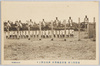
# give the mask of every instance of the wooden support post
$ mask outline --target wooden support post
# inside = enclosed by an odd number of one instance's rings
[[[87,18],[87,14],[84,19],[85,25],[85,31],[87,35],[88,33],[88,25],[89,19]]]
[[[7,28],[8,36],[8,40],[10,37],[10,33],[9,29],[11,25],[10,26],[10,21],[8,20],[7,24]]]
[[[36,39],[36,30],[34,30],[34,35]]]
[[[72,26],[72,22],[73,22],[70,16],[68,21],[69,23],[69,27],[68,34],[70,38],[70,26]]]
[[[94,31],[93,36],[93,41],[97,40],[96,39],[96,33],[95,35],[96,31],[95,22],[95,17],[93,18],[94,26],[93,33]]]
[[[26,29],[25,32],[25,39],[27,37],[26,33]]]
[[[17,27],[17,39],[19,39],[19,27]]]
[[[60,37],[60,29],[59,31],[59,39]]]
[[[46,39],[46,30],[44,30],[44,36]]]
[[[31,20],[26,22],[29,24],[27,25],[28,29],[28,40],[30,40],[30,30]]]
[[[12,31],[10,31],[10,38],[12,38]]]
[[[55,30],[55,36],[57,39],[57,30]]]
[[[85,26],[85,34],[87,34],[87,22],[84,23],[86,23]]]
[[[80,18],[78,18],[78,25],[79,23],[78,28],[79,33],[78,36],[78,41],[80,41]]]
[[[34,39],[34,29],[32,32],[32,36]]]
[[[23,29],[23,38],[25,38],[25,31]]]
[[[22,31],[21,30],[22,26],[21,21],[20,19],[18,23],[19,23],[20,34],[20,38],[22,38]]]
[[[48,38],[48,30],[46,30],[46,38]]]
[[[69,26],[68,32],[69,38],[70,36],[70,28]]]
[[[24,31],[22,29],[22,38],[24,38]]]
[[[53,19],[51,22],[51,39],[53,42],[54,37],[53,32]]]
[[[66,41],[66,20],[63,21],[65,26],[64,31],[64,41]]]
[[[21,29],[20,31],[20,39],[21,37]]]
[[[30,26],[28,26],[28,40],[30,40]]]
[[[7,30],[8,34],[8,38],[9,40],[10,36],[9,26]]]
[[[15,31],[12,31],[12,37],[14,40],[15,36],[14,38],[15,34]]]
[[[17,39],[19,39],[20,35],[20,27],[18,26],[20,26],[18,21],[16,21],[16,23],[17,27],[16,25],[17,33]]]
[[[39,22],[39,30],[40,28],[39,36],[39,40],[41,40],[41,22]]]
[[[85,34],[87,34],[87,22],[85,22]]]
[[[88,21],[87,26],[87,30],[88,38],[90,38],[89,31],[89,25],[90,25]]]
[[[56,37],[56,30],[54,30],[54,37]]]
[[[50,38],[50,30],[48,30],[48,38]]]

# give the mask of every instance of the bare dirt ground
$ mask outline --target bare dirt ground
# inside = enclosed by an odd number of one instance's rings
[[[40,41],[36,39],[30,39],[32,40],[24,39],[5,39],[4,46],[4,59],[7,60],[95,60],[96,58],[96,42],[94,41],[89,40],[91,39],[83,39],[83,37],[87,36],[83,33],[85,32],[81,32],[81,41],[78,41],[78,34],[79,33],[75,32],[75,36],[74,37],[66,38],[68,40],[64,41],[63,40],[65,39],[61,38],[55,38],[54,41],[51,41],[50,38],[46,39],[43,39]]]

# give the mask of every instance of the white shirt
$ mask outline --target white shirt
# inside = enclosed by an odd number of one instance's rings
[[[7,23],[7,26],[11,27],[10,23]]]
[[[35,35],[35,31],[33,31],[33,35]]]
[[[72,19],[69,19],[68,21],[70,24],[71,27],[72,25]]]
[[[46,35],[48,35],[48,30],[45,31]]]
[[[30,31],[30,35],[32,35],[32,31]]]
[[[62,34],[62,30],[60,30],[60,36]]]
[[[43,31],[43,35],[45,35],[45,31]]]
[[[59,30],[57,30],[57,34],[59,34]]]
[[[72,30],[72,34],[74,34],[74,30]]]
[[[23,35],[25,35],[25,31],[23,31]]]
[[[62,34],[65,34],[65,30],[62,30]]]
[[[22,25],[23,24],[19,23],[20,27],[22,27]]]
[[[8,32],[6,32],[6,36],[8,36]]]
[[[9,34],[12,35],[12,31],[9,31]]]
[[[56,34],[56,30],[54,30],[54,34]]]
[[[13,35],[15,35],[15,31],[13,31]]]
[[[39,35],[39,31],[37,29],[37,35]]]
[[[49,29],[48,34],[51,35],[51,30],[50,31]]]
[[[66,30],[66,34],[68,35],[68,30]]]
[[[26,31],[26,35],[28,35],[28,31]]]

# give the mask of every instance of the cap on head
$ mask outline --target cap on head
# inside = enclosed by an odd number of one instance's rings
[[[21,23],[21,20],[18,21]]]
[[[33,19],[30,19],[30,23],[32,20]]]
[[[10,22],[9,19],[8,22]]]
[[[71,19],[71,17],[68,18]]]
[[[85,15],[85,18],[87,18],[87,15]]]
[[[58,18],[59,17],[56,17],[56,21]]]
[[[44,22],[44,19],[43,20]]]

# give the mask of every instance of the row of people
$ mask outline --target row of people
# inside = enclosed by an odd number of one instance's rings
[[[27,31],[19,31],[19,33],[16,31],[5,32],[6,38],[17,38],[18,35],[20,37],[18,38],[23,38],[27,37],[25,38],[34,37],[39,37],[40,33],[40,31],[38,30],[34,30],[36,31],[29,31],[31,32]],[[66,32],[66,35],[69,36],[74,36],[74,30],[68,30],[67,29],[65,33],[65,31],[66,30],[55,30],[53,32],[54,37],[64,37],[65,35]],[[41,37],[46,38],[48,37],[49,38],[52,34],[51,30],[42,30],[41,33]]]

